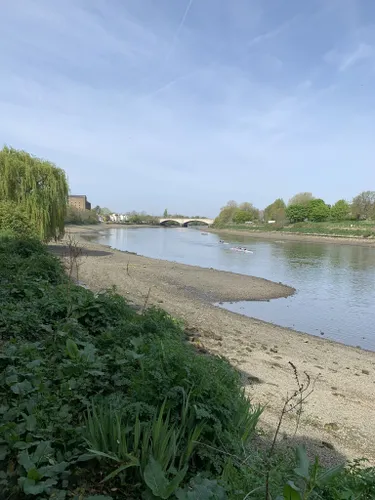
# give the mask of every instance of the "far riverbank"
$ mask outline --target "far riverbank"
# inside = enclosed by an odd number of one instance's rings
[[[283,428],[290,438],[288,444],[305,443],[312,454],[318,453],[327,464],[347,458],[364,457],[375,463],[375,353],[361,350],[236,314],[214,306],[212,302],[238,300],[242,297],[254,300],[285,296],[294,292],[291,287],[258,278],[144,257],[115,250],[87,241],[86,235],[105,230],[105,226],[93,227],[67,227],[68,234],[78,240],[84,249],[85,255],[79,269],[79,279],[96,291],[115,285],[118,291],[139,308],[154,306],[161,307],[177,318],[184,320],[191,341],[199,348],[227,358],[241,372],[246,390],[255,402],[266,405],[261,424],[267,432],[274,429],[286,394],[295,390],[295,381],[289,362],[293,362],[302,376],[303,372],[308,373],[315,382],[313,393],[306,402],[297,436],[293,438],[296,423],[293,418],[287,419]]]
[[[255,238],[282,241],[282,240],[317,243],[322,243],[320,242],[348,245],[357,245],[371,247],[375,247],[375,239],[352,236],[338,236],[318,234],[310,234],[275,231],[262,231],[246,229],[225,229],[207,228],[206,231],[215,233],[221,235],[246,236]]]

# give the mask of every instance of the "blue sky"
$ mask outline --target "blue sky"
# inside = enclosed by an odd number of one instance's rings
[[[73,194],[86,194],[94,205],[108,206],[116,211],[143,210],[159,215],[167,207],[170,212],[214,216],[228,200],[249,201],[262,208],[280,196],[287,199],[298,191],[309,191],[331,203],[342,197],[350,199],[360,191],[375,188],[375,1],[369,0],[166,0],[5,0],[1,6],[0,57],[0,141],[51,160],[66,170]]]

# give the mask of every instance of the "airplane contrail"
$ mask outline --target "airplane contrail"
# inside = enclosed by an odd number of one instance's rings
[[[183,27],[185,22],[193,3],[193,0],[189,0],[183,15],[179,24],[175,32],[169,49],[166,55],[164,60],[159,69],[159,75],[165,68],[167,62],[172,53],[176,43],[179,35]],[[164,84],[159,87],[141,98],[143,100],[156,95],[168,88],[172,86],[180,80],[186,78],[197,71],[193,71],[179,77],[175,78]]]
[[[189,72],[175,78],[164,84],[158,88],[146,95],[145,98],[153,97],[163,91],[171,87],[180,81],[185,79],[188,78],[194,74],[198,73],[201,70],[194,70]]]
[[[192,6],[193,2],[193,0],[189,0],[189,2],[185,10],[181,20],[177,28],[175,33],[169,50],[165,59],[165,62],[167,62],[169,58],[172,53],[176,43],[179,35],[183,27],[188,14]]]

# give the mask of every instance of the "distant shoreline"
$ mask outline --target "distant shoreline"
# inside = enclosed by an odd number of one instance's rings
[[[375,248],[375,239],[370,238],[366,239],[361,237],[351,236],[315,234],[311,234],[275,231],[262,231],[247,229],[220,229],[209,227],[205,227],[204,231],[221,235],[246,236],[254,238],[282,241],[291,241],[317,243],[330,243],[348,245],[356,245]],[[80,233],[97,233],[101,230],[112,228],[120,229],[123,228],[151,228],[158,229],[164,227],[162,226],[139,224],[130,225],[111,223],[108,224],[102,223],[95,225],[66,225],[66,229],[75,231],[79,230]]]
[[[256,238],[283,241],[283,240],[316,243],[331,243],[349,245],[357,245],[371,247],[375,247],[375,239],[366,239],[354,236],[344,236],[340,235],[336,236],[332,235],[314,234],[308,234],[288,232],[247,230],[248,229],[224,229],[208,228],[206,231],[218,234],[243,235]]]

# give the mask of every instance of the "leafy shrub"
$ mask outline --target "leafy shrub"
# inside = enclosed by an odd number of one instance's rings
[[[307,219],[309,214],[309,210],[307,206],[300,204],[302,205],[295,204],[297,205],[289,205],[286,209],[286,213],[285,211],[286,216],[290,223],[295,223],[302,222],[306,219]]]
[[[25,209],[23,206],[9,201],[0,201],[0,231],[10,231],[20,237],[29,237],[36,234],[37,228],[32,222]]]
[[[186,398],[178,425],[171,423],[170,412],[165,413],[165,403],[160,410],[151,420],[142,424],[137,414],[134,422],[129,422],[124,414],[105,404],[95,405],[87,411],[87,418],[85,439],[89,446],[89,452],[94,456],[114,462],[116,467],[103,481],[109,480],[129,469],[133,480],[136,474],[138,480],[143,480],[153,495],[168,498],[178,487],[185,477],[189,467],[189,462],[202,430],[202,424],[195,425],[195,419],[189,404],[189,398]]]
[[[75,224],[79,225],[92,224],[99,224],[98,216],[96,212],[92,210],[80,210],[72,206],[68,206],[65,217],[65,224]]]
[[[331,208],[331,219],[335,221],[339,221],[348,220],[350,216],[350,205],[344,200],[338,200]]]
[[[323,199],[312,199],[308,204],[308,217],[310,221],[319,222],[324,221],[328,219],[330,215],[330,206],[325,203]]]

